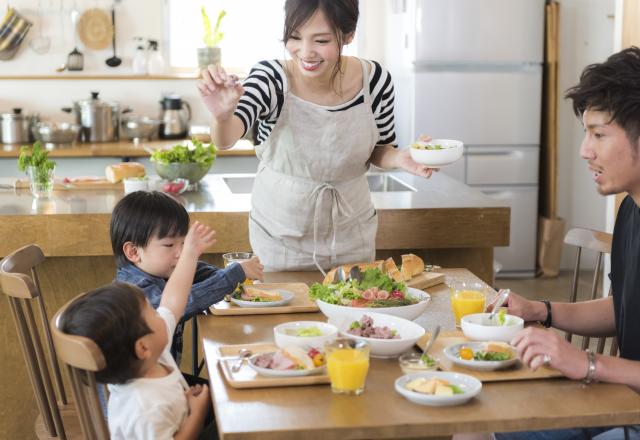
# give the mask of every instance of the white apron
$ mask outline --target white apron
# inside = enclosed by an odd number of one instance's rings
[[[372,261],[375,256],[375,239],[377,228],[377,216],[372,203],[365,173],[369,167],[369,160],[378,139],[378,131],[371,107],[367,64],[360,59],[362,67],[364,103],[342,111],[332,112],[319,105],[300,99],[287,90],[279,117],[268,139],[255,149],[260,160],[252,195],[252,208],[249,220],[250,243],[254,252],[259,256],[267,271],[304,270],[326,269],[341,264],[358,261]]]

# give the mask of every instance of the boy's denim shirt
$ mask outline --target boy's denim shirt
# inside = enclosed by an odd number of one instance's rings
[[[171,353],[179,366],[183,344],[183,330],[185,321],[202,312],[214,304],[224,299],[224,296],[233,292],[238,284],[245,280],[245,274],[240,264],[234,263],[222,269],[199,260],[196,270],[194,280],[184,314],[177,324],[171,347]],[[141,288],[153,307],[158,308],[161,298],[167,280],[148,274],[132,264],[118,268],[116,281],[129,283]]]

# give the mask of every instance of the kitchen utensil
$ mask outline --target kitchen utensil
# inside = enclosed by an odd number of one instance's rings
[[[67,145],[71,144],[78,139],[78,137],[80,130],[80,125],[63,122],[58,123],[54,122],[38,122],[32,128],[32,132],[36,140],[38,140],[44,143],[45,148]]]
[[[131,112],[129,108],[121,110],[119,103],[103,101],[99,99],[99,92],[93,91],[90,98],[74,102],[73,109],[68,107],[61,110],[68,113],[74,112],[76,117],[76,123],[81,126],[80,138],[81,142],[106,142],[117,141],[119,136],[119,128],[121,113]]]
[[[109,14],[103,10],[98,8],[93,8],[85,11],[80,17],[78,25],[78,33],[81,40],[85,47],[96,50],[102,50],[107,48],[113,37],[113,29],[112,20]]]
[[[74,38],[74,47],[73,51],[69,53],[67,61],[67,69],[70,71],[79,71],[83,70],[84,66],[84,55],[78,50],[77,31],[77,26],[79,13],[74,4],[74,8],[71,12],[72,29]]]
[[[509,292],[510,294],[510,289],[505,289],[500,291],[499,296],[493,305],[493,308],[489,316],[489,321],[492,321],[496,315],[500,308],[508,298]]]
[[[427,355],[429,351],[432,347],[440,332],[441,327],[440,325],[436,325],[431,335],[430,339],[426,345],[423,351],[423,355]]]
[[[155,137],[158,132],[158,128],[160,124],[160,120],[154,119],[144,116],[138,116],[130,114],[129,115],[123,116],[120,127],[120,136],[128,140],[132,140],[135,144],[141,140],[149,140]]]
[[[62,72],[66,70],[67,69],[67,65],[68,64],[64,63],[55,69],[57,73],[58,72]]]
[[[13,58],[17,52],[21,43],[31,27],[32,23],[17,12],[15,8],[9,7],[0,25],[0,60],[9,60]]]
[[[360,282],[363,280],[363,275],[359,267],[360,266],[354,265],[350,270],[350,271],[349,275],[350,279]]]
[[[29,44],[30,48],[37,54],[43,54],[48,52],[50,48],[51,41],[49,37],[45,37],[42,32],[44,21],[42,15],[42,0],[39,0],[38,3],[38,35],[34,38],[33,38]]]
[[[336,283],[347,280],[346,279],[346,275],[345,271],[343,267],[338,267],[335,272],[333,282]]]
[[[180,95],[167,95],[160,101],[162,110],[160,118],[162,122],[160,128],[160,137],[166,139],[185,139],[189,130],[189,123],[192,114],[190,105],[181,99]]]
[[[239,350],[238,355],[239,358],[233,366],[232,365],[231,371],[234,372],[238,372],[241,368],[243,364],[244,360],[252,356],[252,351],[248,349],[244,348],[243,348]]]
[[[33,137],[31,133],[31,127],[40,120],[38,114],[30,115],[26,115],[23,113],[21,108],[15,108],[9,113],[4,113],[0,114],[0,124],[1,142],[5,144],[13,144],[28,143],[32,141]]]
[[[113,56],[109,58],[104,62],[110,67],[117,67],[121,64],[122,60],[116,56],[116,31],[115,12],[115,8],[112,8],[111,12],[112,24],[113,31],[112,34],[112,38]]]

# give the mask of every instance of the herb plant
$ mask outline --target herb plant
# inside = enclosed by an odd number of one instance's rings
[[[36,141],[31,149],[26,145],[21,147],[18,162],[18,169],[21,171],[27,171],[27,167],[34,167],[35,171],[34,175],[36,182],[43,185],[49,183],[49,171],[55,169],[55,161],[49,159],[47,150],[43,150],[40,142]]]
[[[203,22],[204,30],[204,34],[203,41],[206,46],[212,48],[217,46],[224,37],[224,33],[220,31],[220,25],[222,20],[226,14],[226,10],[221,10],[217,18],[215,26],[213,28],[204,6],[201,6],[201,11]]]

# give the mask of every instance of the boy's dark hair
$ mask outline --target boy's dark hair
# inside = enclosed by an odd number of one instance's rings
[[[145,247],[154,234],[161,239],[167,237],[186,236],[189,226],[189,215],[183,206],[170,196],[161,192],[136,191],[125,196],[118,202],[113,211],[110,226],[110,233],[112,249],[119,268],[131,263],[124,254],[123,245],[127,242],[131,242],[136,246]]]
[[[585,110],[589,109],[607,112],[611,115],[611,122],[615,122],[624,129],[627,137],[636,152],[640,135],[640,48],[632,47],[612,55],[603,63],[591,64],[584,69],[581,75],[579,84],[569,89],[565,96],[573,101],[573,109],[577,117],[581,117]]]
[[[152,332],[141,315],[146,299],[142,291],[134,285],[123,283],[113,283],[99,288],[90,292],[71,303],[61,317],[60,328],[64,333],[87,337],[96,343],[104,355],[106,362],[106,368],[96,373],[96,380],[102,383],[121,384],[137,376],[141,360],[136,356],[135,349],[136,340]]]

